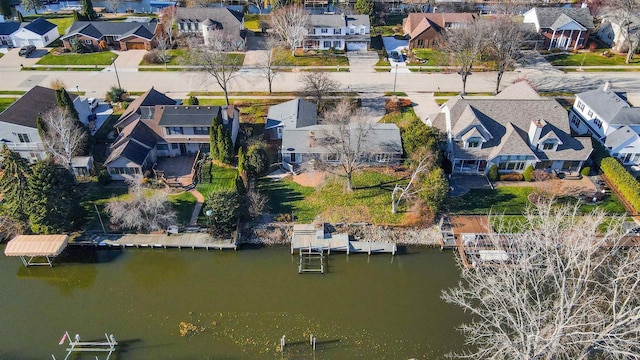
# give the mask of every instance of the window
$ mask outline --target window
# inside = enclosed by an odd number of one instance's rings
[[[156,146],[158,151],[167,151],[169,150],[168,145],[169,144],[157,144],[157,146]]]
[[[333,34],[341,34],[341,29],[335,28],[333,30]]]
[[[439,39],[433,39],[432,43],[434,47],[439,45]]]
[[[576,104],[576,107],[582,111],[584,111],[585,107],[585,104],[579,100]]]
[[[339,159],[339,154],[335,153],[330,153],[332,154],[327,154],[327,160],[325,161],[332,162],[337,162]]]
[[[424,47],[424,39],[418,39],[417,42],[417,47],[421,48]]]
[[[554,149],[556,144],[553,142],[544,142],[543,145],[543,150],[552,150]]]
[[[523,170],[525,166],[525,162],[523,161],[510,161],[506,162],[501,162],[499,165],[499,170]]]
[[[326,48],[331,48],[332,42],[330,41],[323,41],[323,47]]]
[[[44,39],[47,43],[49,40],[49,39],[48,35],[46,35],[45,34]]]
[[[391,159],[391,154],[390,154],[384,153],[386,154],[376,154],[376,161],[379,162],[385,162],[385,163],[390,161]]]
[[[92,40],[90,39],[85,39],[84,42],[86,45],[92,45]]]
[[[193,130],[194,134],[197,135],[208,135],[209,133],[209,128],[207,127],[194,127]]]
[[[601,120],[596,118],[595,120],[594,118],[594,123],[597,127],[598,125],[598,128],[602,128],[602,122]]]
[[[183,128],[181,127],[167,127],[166,130],[168,135],[172,135],[177,134],[182,135],[183,133]]]
[[[31,142],[29,137],[28,134],[17,134],[18,138],[21,143],[29,143]]]
[[[365,34],[365,29],[366,31],[365,27],[361,27],[360,30],[360,34]]]
[[[322,34],[326,34],[328,33],[328,29],[326,28],[321,28],[321,32]]]
[[[349,33],[351,34],[355,34],[355,29],[356,28],[352,27],[349,29]]]
[[[636,163],[640,161],[640,153],[637,153],[633,156],[632,161],[634,163]]]
[[[342,47],[341,42],[339,41],[334,41],[333,43],[333,47],[336,49],[341,49]]]
[[[589,118],[593,117],[593,111],[591,110],[588,111],[588,116]]]
[[[176,143],[172,143],[171,146],[172,144],[172,149],[178,149],[179,147],[180,146]]]
[[[467,148],[475,148],[479,147],[480,143],[481,142],[477,139],[469,139],[467,143]]]

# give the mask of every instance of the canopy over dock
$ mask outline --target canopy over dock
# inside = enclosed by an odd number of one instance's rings
[[[68,243],[68,235],[18,235],[10,241],[5,249],[5,256],[19,256],[25,266],[38,265],[47,265],[52,266],[51,259],[59,255],[66,247]],[[37,258],[45,258],[47,262],[37,262],[33,260]]]

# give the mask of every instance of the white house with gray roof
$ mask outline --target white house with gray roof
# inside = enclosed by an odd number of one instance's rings
[[[369,48],[370,42],[370,23],[368,15],[325,14],[321,15],[309,15],[308,19],[307,34],[304,39],[303,44],[304,49],[325,50],[333,49],[337,50],[356,51],[365,51]]]
[[[587,138],[575,138],[570,135],[570,129],[566,110],[555,99],[541,98],[532,90],[525,91],[526,83],[520,82],[496,96],[483,98],[475,97],[470,98],[456,97],[442,105],[438,114],[427,119],[427,123],[447,134],[448,144],[447,156],[452,164],[454,173],[486,174],[493,165],[497,166],[500,173],[523,172],[530,164],[536,169],[549,171],[578,172],[592,152],[591,140]]]
[[[247,34],[244,23],[244,14],[224,7],[208,8],[188,8],[178,7],[176,10],[176,18],[177,28],[180,33],[189,34],[197,34],[203,36],[206,45],[209,39],[215,31],[223,34],[222,38],[225,43],[225,48],[230,51],[240,51],[245,49]]]
[[[579,134],[592,136],[604,145],[613,157],[617,158],[625,165],[640,165],[640,108],[630,106],[622,93],[617,93],[612,90],[611,84],[607,82],[600,88],[576,94],[576,99],[569,113],[571,128]]]
[[[39,18],[29,23],[23,24],[11,35],[11,39],[13,40],[13,46],[20,47],[28,45],[33,45],[37,47],[43,47],[47,46],[59,37],[58,26],[50,22],[43,18]]]
[[[573,50],[585,47],[589,35],[595,28],[589,9],[585,7],[581,8],[550,7],[545,8],[535,7],[525,13],[523,23],[527,23],[535,25],[536,31],[545,38],[545,49],[559,48],[567,50]]]
[[[297,98],[274,106],[269,108],[265,125],[265,133],[268,139],[274,140],[277,139],[282,139],[283,129],[293,129],[307,126],[316,125],[318,117],[316,104],[300,98]]]

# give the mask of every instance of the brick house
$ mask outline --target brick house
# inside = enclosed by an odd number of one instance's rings
[[[67,34],[62,37],[63,46],[70,51],[77,40],[95,51],[106,49],[108,47],[118,50],[123,51],[135,49],[150,50],[156,46],[156,36],[162,32],[161,25],[156,21],[142,23],[136,22],[118,22],[96,21],[76,21],[72,25]]]
[[[403,21],[403,30],[405,35],[409,35],[409,49],[420,48],[438,48],[443,46],[443,40],[444,34],[447,29],[455,29],[464,27],[476,21],[477,15],[472,13],[410,13]]]

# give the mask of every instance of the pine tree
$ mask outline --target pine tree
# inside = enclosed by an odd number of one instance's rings
[[[50,234],[72,229],[76,223],[82,216],[82,210],[75,192],[74,181],[71,175],[66,171],[58,168],[50,158],[37,162],[32,168],[32,173],[27,182],[27,192],[29,216],[29,223],[32,233]]]
[[[199,101],[197,97],[194,96],[190,96],[187,101],[187,105],[199,105]]]
[[[68,92],[63,88],[55,90],[55,94],[57,103],[60,108],[66,109],[69,113],[74,119],[79,120],[79,116],[72,101]]]
[[[227,164],[231,162],[231,159],[233,155],[233,151],[231,139],[229,134],[224,127],[220,125],[218,128],[217,138],[218,142],[218,160],[223,163]]]
[[[0,152],[0,156],[3,169],[0,173],[0,191],[3,195],[3,204],[4,214],[13,220],[23,225],[27,224],[28,214],[26,206],[27,202],[27,183],[30,172],[28,161],[16,153],[11,151],[4,144]]]
[[[219,156],[218,147],[218,136],[217,138],[218,131],[218,127],[221,126],[221,120],[216,117],[212,118],[212,123],[210,129],[210,155],[211,159],[213,159],[217,160]]]
[[[41,138],[45,138],[44,137],[47,131],[46,124],[41,117],[37,117],[36,120],[37,129],[38,133]]]
[[[82,8],[83,14],[86,18],[88,21],[94,20],[98,17],[93,7],[92,1],[90,0],[83,0],[82,3]]]
[[[238,173],[241,177],[243,175],[244,169],[245,157],[244,152],[242,147],[240,147],[238,151],[238,166],[237,164]]]

